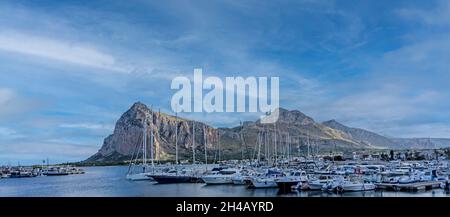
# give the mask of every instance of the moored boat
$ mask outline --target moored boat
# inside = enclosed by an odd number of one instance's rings
[[[292,190],[292,187],[297,185],[299,183],[303,182],[307,182],[307,177],[305,173],[301,171],[293,171],[287,176],[275,179],[275,181],[278,187],[281,191],[288,191]]]
[[[207,185],[214,184],[233,184],[233,182],[232,178],[236,176],[238,171],[238,170],[232,168],[230,169],[225,169],[221,170],[216,173],[208,175],[203,176],[202,179]]]

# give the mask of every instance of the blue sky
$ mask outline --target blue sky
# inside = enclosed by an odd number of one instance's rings
[[[192,75],[194,68],[202,67],[205,75],[226,76],[280,76],[280,106],[292,109],[298,109],[319,121],[334,119],[348,125],[368,129],[387,136],[404,137],[450,137],[450,85],[450,2],[445,0],[431,1],[313,1],[309,0],[291,1],[102,1],[15,1],[0,1],[0,164],[37,163],[48,157],[54,162],[82,160],[96,152],[100,147],[104,138],[112,132],[116,119],[137,100],[170,113],[170,99],[174,91],[170,90],[171,78],[180,75]],[[201,120],[216,126],[234,126],[241,120],[255,120],[255,114],[235,114],[225,117],[221,114],[184,114],[184,116]]]

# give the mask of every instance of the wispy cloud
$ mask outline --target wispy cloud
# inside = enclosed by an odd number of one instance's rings
[[[111,130],[115,127],[112,125],[101,124],[93,123],[68,123],[64,124],[60,124],[59,126],[62,128],[73,128],[80,129],[97,130]]]
[[[37,104],[34,100],[27,99],[17,94],[13,89],[0,87],[0,118],[3,118],[3,120],[15,117],[15,115],[18,115],[29,110],[30,109],[36,108]]]
[[[450,2],[447,0],[439,0],[433,4],[431,4],[435,7],[426,9],[422,7],[409,7],[400,9],[396,11],[398,15],[409,20],[413,20],[418,21],[425,24],[435,26],[450,25]]]
[[[33,36],[29,34],[24,34],[15,32],[1,31],[0,34],[0,50],[43,58],[47,58],[51,60],[60,61],[72,64],[74,64],[86,67],[91,67],[115,72],[126,73],[130,71],[130,69],[118,64],[116,58],[91,46],[76,42],[65,41],[56,39]]]
[[[0,126],[0,140],[1,140],[15,139],[20,138],[25,136],[19,133],[13,129],[6,127],[4,127]]]

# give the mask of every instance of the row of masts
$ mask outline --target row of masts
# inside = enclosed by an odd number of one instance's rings
[[[153,113],[152,110],[150,114],[151,118],[150,125],[150,130],[147,129],[147,117],[144,117],[143,128],[143,142],[142,146],[143,156],[142,154],[143,160],[143,164],[147,166],[147,145],[148,147],[147,138],[147,132],[150,131],[150,158],[152,167],[154,167],[154,140],[153,117]],[[178,131],[179,125],[177,112],[175,118],[175,156],[175,163],[179,165],[179,159],[178,138]],[[196,163],[195,152],[196,147],[195,140],[195,121],[192,121],[192,151],[193,163]],[[207,127],[203,126],[203,134],[204,138],[203,139],[205,155],[205,164],[209,163],[208,162],[207,155],[207,137],[206,128]],[[218,138],[219,155],[219,161],[221,160],[220,151],[220,140]],[[216,135],[220,138],[219,131]]]
[[[247,153],[248,160],[256,159],[258,162],[262,161],[262,156],[264,156],[264,160],[275,163],[280,159],[286,158],[286,159],[291,160],[292,156],[292,146],[293,140],[289,132],[283,134],[279,134],[276,124],[273,124],[273,132],[271,132],[270,127],[266,126],[258,132],[256,140],[255,154],[252,159],[249,153],[243,134],[243,130],[244,128],[241,121],[240,126],[239,138],[241,142],[241,160],[246,160],[245,153]],[[151,118],[150,123],[150,130],[147,129],[147,117],[144,118],[143,141],[142,152],[143,150],[143,164],[147,166],[147,132],[150,131],[150,156],[151,166],[154,167],[154,139],[155,139],[153,123],[153,112],[150,113]],[[175,113],[175,163],[179,165],[178,130],[179,126],[178,113]],[[307,156],[310,157],[319,152],[318,145],[311,145],[311,141],[309,135],[306,133]],[[196,146],[195,142],[196,128],[196,122],[192,120],[192,159],[193,163],[196,163]],[[208,138],[205,126],[203,124],[203,130],[204,155],[205,164],[208,164],[208,157],[207,140]],[[218,161],[221,161],[220,135],[218,130],[217,135],[217,143]],[[284,147],[278,147],[282,139],[284,135]],[[270,143],[273,143],[273,150],[270,150]],[[298,150],[300,156],[300,144],[298,144]],[[262,153],[262,148],[264,148],[264,153]],[[279,151],[280,148],[285,150]],[[216,161],[215,156],[213,161]]]

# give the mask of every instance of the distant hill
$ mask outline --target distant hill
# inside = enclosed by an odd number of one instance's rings
[[[394,141],[388,138],[372,132],[363,129],[355,128],[348,127],[334,120],[330,120],[330,121],[323,122],[323,125],[327,126],[334,129],[339,130],[346,133],[348,135],[354,140],[361,142],[366,143],[370,146],[384,148],[394,147],[395,143]]]
[[[393,141],[395,145],[393,147],[400,149],[428,149],[441,148],[445,148],[450,147],[450,139],[444,138],[395,138],[391,140]]]

